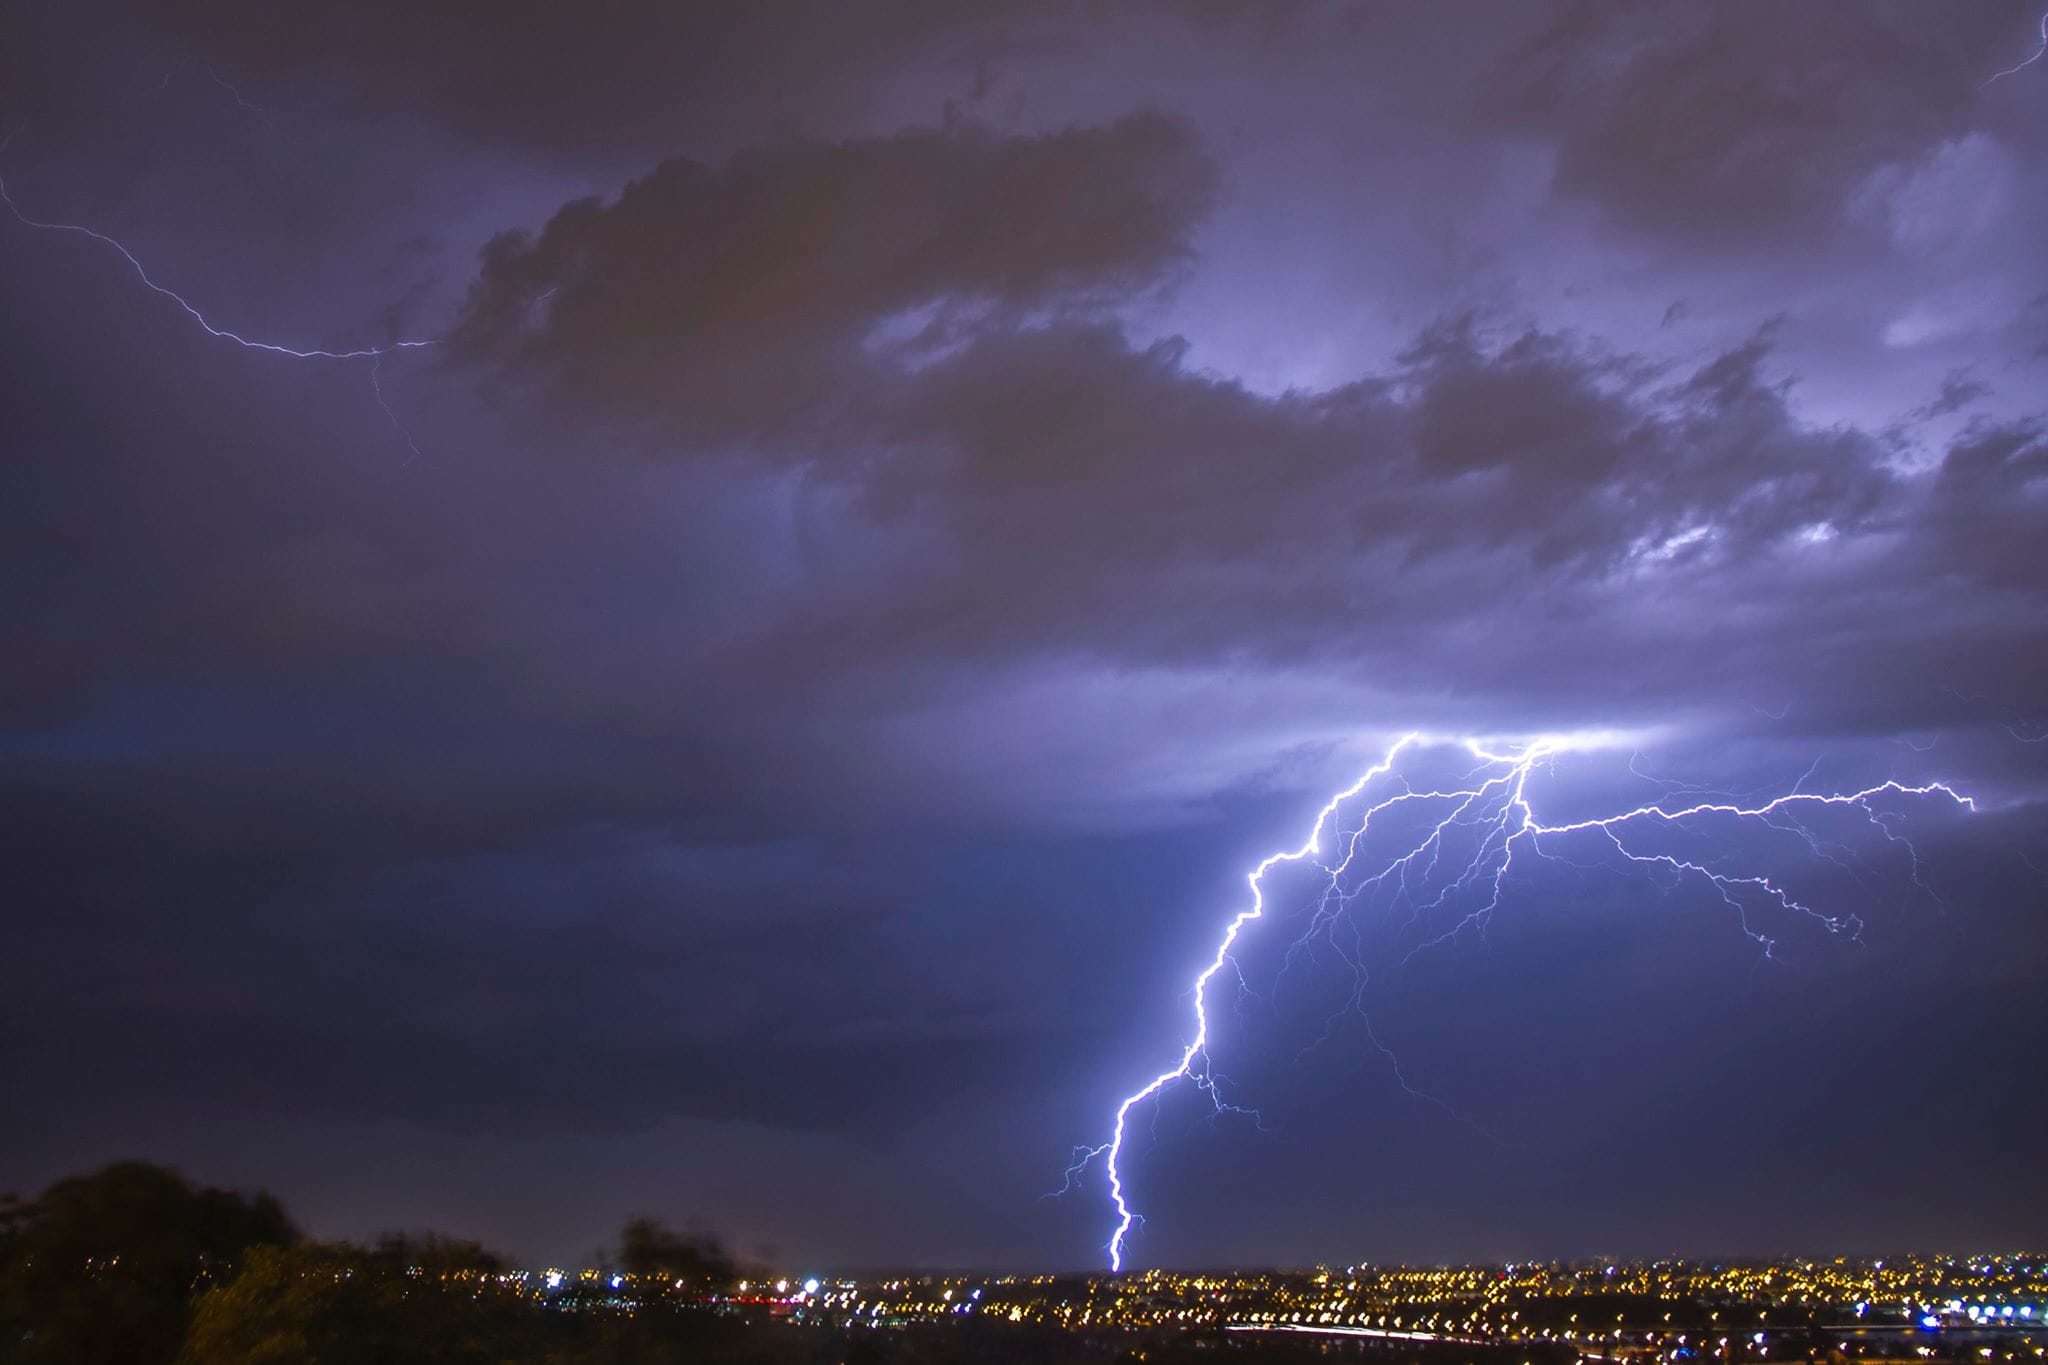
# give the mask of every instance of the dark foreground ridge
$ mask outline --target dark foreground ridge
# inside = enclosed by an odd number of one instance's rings
[[[54,1185],[32,1200],[0,1196],[0,1365],[441,1365],[687,1362],[999,1362],[1368,1359],[1446,1365],[1767,1365],[1777,1363],[2040,1361],[2048,1351],[2048,1257],[2007,1255],[1413,1267],[1360,1265],[1292,1271],[1143,1272],[1114,1275],[803,1276],[735,1262],[714,1239],[632,1219],[600,1266],[578,1270],[514,1268],[476,1244],[438,1236],[389,1236],[368,1247],[304,1239],[274,1197],[195,1187],[164,1167],[126,1162]]]

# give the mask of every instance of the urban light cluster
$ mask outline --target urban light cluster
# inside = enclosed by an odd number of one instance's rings
[[[1357,1265],[1299,1271],[1148,1272],[1117,1275],[974,1275],[752,1278],[718,1286],[597,1271],[521,1272],[505,1279],[565,1309],[633,1311],[666,1304],[825,1327],[886,1329],[988,1321],[1079,1331],[1297,1332],[1483,1347],[1521,1347],[1529,1358],[1667,1365],[1766,1365],[1775,1361],[2030,1361],[2048,1356],[2048,1256],[1905,1257],[1871,1259],[1548,1263],[1427,1267]]]

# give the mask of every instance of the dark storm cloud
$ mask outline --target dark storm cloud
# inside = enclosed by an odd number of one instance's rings
[[[1391,369],[1328,392],[1263,395],[1189,365],[1181,341],[1138,342],[1115,322],[1062,317],[1141,298],[1187,262],[1186,240],[1209,197],[1208,169],[1183,124],[1151,116],[1040,138],[1000,137],[970,126],[843,145],[796,144],[742,156],[720,171],[671,163],[611,203],[570,205],[537,237],[495,242],[467,310],[463,346],[511,379],[539,383],[558,415],[637,423],[658,450],[727,454],[740,436],[807,456],[807,481],[849,487],[876,531],[915,530],[933,547],[879,594],[863,580],[858,601],[826,589],[785,638],[804,652],[833,637],[841,662],[887,648],[946,658],[1078,649],[1134,663],[1250,652],[1276,658],[1427,649],[1449,603],[1482,613],[1540,596],[1550,617],[1569,584],[1600,594],[1725,580],[1798,554],[1795,538],[1843,540],[1917,524],[1923,491],[1893,474],[1885,445],[1854,430],[1811,428],[1794,417],[1771,363],[1770,330],[1687,371],[1614,352],[1577,337],[1454,319],[1426,330]],[[1711,695],[1718,650],[1670,657],[1670,674]],[[1331,641],[1327,622],[1345,609],[1373,613],[1373,646]],[[848,195],[853,182],[894,186],[886,195]],[[1627,629],[1609,606],[1600,627]]]
[[[1768,328],[1722,355],[1684,367],[1618,352],[1585,337],[1464,317],[1426,328],[1390,368],[1332,390],[1265,395],[1193,366],[1181,340],[1140,341],[1112,316],[1192,267],[1189,243],[1214,195],[1214,168],[1185,121],[1146,113],[1044,135],[1004,135],[968,122],[834,144],[786,138],[712,166],[669,161],[610,201],[585,200],[490,246],[455,338],[459,355],[490,364],[509,403],[537,387],[562,434],[629,427],[657,451],[798,464],[822,510],[810,535],[825,576],[802,595],[757,586],[725,665],[675,678],[700,652],[644,630],[709,587],[776,570],[714,548],[688,570],[706,587],[655,589],[658,518],[564,575],[550,561],[621,504],[613,495],[567,516],[609,479],[518,460],[554,490],[545,513],[514,498],[464,513],[492,523],[451,539],[431,503],[358,529],[277,546],[216,515],[142,522],[210,580],[216,659],[240,650],[270,668],[302,649],[311,668],[406,647],[439,662],[433,696],[487,668],[524,680],[493,713],[510,720],[549,693],[621,719],[660,755],[682,754],[732,799],[748,743],[801,744],[772,719],[798,698],[808,707],[898,651],[950,666],[1076,653],[1135,666],[1239,658],[1422,671],[1454,667],[1480,682],[1564,631],[1576,660],[1529,681],[1598,711],[1614,661],[1658,631],[1633,605],[1666,593],[1697,600],[1696,625],[1768,578],[1775,630],[1854,608],[1878,582],[1909,601],[1949,575],[1977,576],[1995,541],[1939,530],[1967,497],[1963,462],[1939,480],[1901,478],[1885,444],[1850,427],[1813,427],[1794,415]],[[1666,704],[1711,700],[1749,663],[1711,634],[1656,650]],[[527,603],[576,600],[600,580],[617,627],[578,623],[573,635],[619,666],[562,674],[557,611],[506,610],[514,583]],[[657,784],[663,762],[620,761],[601,743],[572,765],[612,764],[600,786],[622,794]],[[722,720],[708,737],[688,714],[643,725],[655,696],[717,698]],[[1466,622],[1499,614],[1517,623],[1498,655],[1465,658]],[[907,548],[846,574],[855,543],[893,535]],[[1852,657],[1883,647],[1902,620],[1870,637],[1829,632]],[[1854,672],[1849,660],[1805,656],[1799,667]],[[267,458],[251,451],[251,476],[274,482]],[[736,696],[724,678],[767,669]],[[541,555],[502,558],[508,539]],[[1329,630],[1362,615],[1370,632]]]
[[[1941,417],[1962,411],[1991,392],[1990,386],[1962,371],[1955,371],[1944,377],[1937,395],[1933,401],[1916,410],[1914,415],[1922,419]]]
[[[1555,140],[1557,187],[1598,204],[1625,224],[1683,238],[1786,240],[1828,230],[1864,179],[1883,165],[1906,161],[1971,128],[1982,118],[1979,85],[2016,39],[2019,12],[2002,7],[1855,4],[1634,6],[1599,1],[1571,5],[1530,39],[1507,52],[1477,82],[1476,108],[1488,124],[1518,137],[1542,135]]]
[[[567,398],[599,403],[627,401],[700,441],[807,433],[878,377],[862,344],[869,330],[898,314],[930,309],[911,329],[942,328],[948,309],[1016,309],[1123,299],[1187,256],[1186,233],[1209,197],[1213,174],[1184,121],[1140,113],[1105,126],[1030,137],[1004,136],[969,123],[833,145],[798,141],[747,150],[716,169],[677,159],[634,182],[611,204],[585,200],[562,209],[533,239],[517,234],[490,243],[454,342],[460,352],[537,372]]]
[[[1933,688],[1925,676],[1851,682],[1871,656],[1946,630],[1944,601],[1964,582],[1988,586],[2016,572],[1997,535],[1956,536],[1964,489],[2000,487],[2009,501],[1984,527],[2037,514],[2023,432],[1960,445],[1933,479],[1899,477],[1883,441],[1852,429],[1811,428],[1792,415],[1763,337],[1686,372],[1643,368],[1566,337],[1523,333],[1487,339],[1461,324],[1426,335],[1396,371],[1328,394],[1263,397],[1187,368],[1174,345],[1135,348],[1113,332],[1031,330],[990,337],[921,372],[903,424],[888,432],[889,455],[862,466],[883,518],[933,518],[948,531],[943,566],[877,603],[830,602],[849,634],[924,651],[1078,649],[1128,663],[1195,662],[1219,656],[1461,674],[1481,687],[1512,687],[1501,721],[1544,692],[1587,714],[1614,706],[1618,661],[1666,707],[1715,701],[1790,637],[1809,642],[1774,666],[1781,681],[1824,672],[1848,695],[1873,687]],[[2021,690],[2038,651],[2013,640],[2009,664],[1948,655],[1959,670],[1988,664],[1999,688]],[[1474,652],[1468,629],[1488,621],[1492,647]],[[1868,608],[1867,631],[1839,629]]]
[[[860,856],[820,856],[810,843],[722,844],[669,808],[669,828],[629,831],[551,813],[408,801],[403,781],[338,791],[346,766],[329,762],[312,792],[302,774],[212,772],[204,762],[77,769],[12,761],[0,773],[11,892],[44,910],[12,933],[11,1083],[81,1097],[105,1087],[283,1112],[386,1117],[463,1131],[613,1132],[678,1113],[802,1126],[900,1124],[991,1083],[991,1067],[1011,1078],[1046,1071],[1080,1024],[976,969],[929,981],[915,948],[951,937]],[[719,965],[774,960],[772,978],[737,976]],[[764,1076],[806,1070],[812,1078],[798,1088],[761,1083]],[[588,809],[617,808],[617,795],[593,795]],[[87,1071],[70,1062],[82,1053],[102,1059]],[[557,785],[549,800],[577,804]]]
[[[322,77],[336,80],[367,107],[424,110],[483,140],[601,150],[607,137],[632,140],[766,90],[772,101],[818,82],[842,82],[865,61],[892,68],[978,22],[961,7],[927,0],[898,0],[859,9],[775,2],[745,6],[657,5],[608,0],[580,9],[540,3],[501,4],[446,0],[426,4],[373,3],[332,10],[231,0],[179,0],[153,16],[156,24],[268,79]]]
[[[2048,512],[2048,444],[2041,423],[2013,424],[1973,423],[1945,456],[1931,496],[1929,532],[1948,558],[1927,567],[1937,571],[1950,565],[1966,566],[1985,586],[2031,593],[2041,586],[2041,548],[2037,537],[2043,514]]]
[[[1257,46],[1291,30],[1312,7],[1298,1],[1204,0],[1195,4],[1133,5],[1114,15],[1084,2],[952,4],[941,0],[883,0],[854,7],[785,0],[739,5],[649,5],[630,0],[603,0],[589,8],[466,0],[358,4],[343,10],[277,6],[244,0],[178,0],[143,16],[147,25],[266,81],[325,80],[370,111],[419,113],[480,141],[602,156],[662,143],[682,129],[708,129],[722,138],[782,119],[807,127],[886,104],[900,87],[922,87],[949,101],[981,102],[1006,63],[1029,56],[1082,54],[1093,41],[1090,26],[1143,35],[1194,33],[1227,44]]]

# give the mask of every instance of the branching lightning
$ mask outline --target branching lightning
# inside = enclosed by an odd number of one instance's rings
[[[1112,1269],[1122,1269],[1129,1236],[1142,1219],[1125,1184],[1127,1143],[1136,1109],[1173,1088],[1184,1080],[1205,1092],[1221,1112],[1251,1113],[1221,1097],[1210,1057],[1210,984],[1227,967],[1246,928],[1268,912],[1267,873],[1284,864],[1310,864],[1324,876],[1305,929],[1288,952],[1288,964],[1319,941],[1335,947],[1359,977],[1350,1005],[1363,1015],[1364,961],[1335,936],[1362,899],[1408,907],[1408,918],[1389,927],[1407,949],[1400,962],[1484,928],[1501,905],[1519,865],[1538,860],[1588,868],[1564,854],[1577,844],[1589,844],[1595,856],[1674,887],[1687,881],[1714,892],[1768,956],[1777,943],[1760,915],[1808,917],[1828,933],[1857,937],[1863,922],[1852,914],[1824,914],[1763,872],[1715,866],[1656,842],[1723,822],[1756,826],[1798,839],[1811,856],[1853,876],[1859,873],[1851,849],[1827,838],[1804,818],[1831,809],[1858,817],[1872,835],[1905,856],[1915,887],[1930,895],[1916,852],[1896,829],[1896,802],[1931,797],[1973,811],[1974,800],[1939,782],[1911,785],[1894,780],[1839,794],[1805,791],[1812,768],[1786,792],[1766,799],[1709,799],[1667,783],[1664,800],[1597,817],[1551,823],[1538,819],[1527,791],[1532,777],[1562,754],[1614,742],[1604,737],[1552,737],[1504,747],[1473,739],[1440,740],[1416,732],[1398,738],[1376,764],[1322,807],[1301,845],[1269,856],[1248,872],[1249,902],[1225,926],[1212,956],[1191,982],[1194,1028],[1178,1059],[1118,1104],[1108,1142],[1076,1149],[1064,1189],[1074,1189],[1090,1166],[1100,1160],[1117,1221],[1106,1247]],[[1446,785],[1417,788],[1402,773],[1403,757],[1421,749],[1462,749],[1474,766]],[[1391,849],[1374,842],[1396,813],[1421,814],[1420,824],[1396,832]],[[1457,917],[1440,929],[1437,913],[1449,908]],[[1367,1022],[1368,1038],[1392,1059]],[[1396,1078],[1414,1093],[1395,1062]]]
[[[26,214],[13,197],[4,177],[0,175],[0,201],[19,223],[34,230],[85,237],[117,253],[148,290],[172,302],[211,338],[231,342],[246,349],[278,355],[297,360],[371,361],[370,380],[375,400],[416,456],[418,448],[385,399],[378,374],[382,358],[393,353],[437,346],[439,338],[399,339],[380,345],[341,350],[302,348],[252,337],[216,324],[189,298],[155,279],[134,252],[114,237],[84,224],[42,220]],[[0,141],[0,156],[25,127],[20,124]]]

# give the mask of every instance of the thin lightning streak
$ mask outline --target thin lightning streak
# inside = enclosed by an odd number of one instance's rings
[[[422,454],[411,432],[399,418],[387,400],[381,385],[380,373],[383,353],[373,357],[370,372],[371,387],[376,401],[392,426],[405,442],[413,458],[421,458]]]
[[[202,69],[207,73],[207,79],[226,92],[228,97],[254,115],[268,113],[262,104],[251,104],[242,97],[242,93],[234,87],[210,66]]]
[[[118,240],[87,225],[40,220],[25,213],[11,194],[4,177],[0,175],[0,200],[19,223],[37,230],[85,237],[116,252],[148,290],[171,301],[212,338],[232,342],[246,349],[265,352],[299,360],[372,361],[370,380],[376,401],[416,455],[420,452],[410,435],[383,397],[378,368],[383,357],[396,352],[438,346],[439,339],[400,339],[382,345],[345,350],[294,347],[275,342],[253,338],[216,324],[185,296],[154,279],[137,256]],[[0,141],[0,156],[27,125],[23,122]]]
[[[152,98],[166,90],[177,75],[181,74],[189,65],[189,60],[180,63],[166,71],[158,81],[143,89],[135,92],[126,98],[132,101]]]
[[[1175,1064],[1120,1101],[1107,1143],[1075,1148],[1060,1194],[1076,1188],[1089,1165],[1102,1161],[1117,1222],[1106,1248],[1112,1269],[1121,1271],[1128,1237],[1142,1219],[1124,1183],[1126,1143],[1134,1110],[1185,1079],[1209,1094],[1219,1111],[1258,1115],[1224,1100],[1214,1089],[1220,1079],[1207,1054],[1210,1035],[1207,988],[1228,963],[1239,975],[1241,995],[1247,988],[1231,954],[1246,927],[1266,915],[1265,876],[1278,865],[1311,861],[1330,881],[1287,961],[1321,934],[1354,970],[1362,973],[1363,961],[1333,938],[1334,925],[1364,893],[1392,888],[1396,903],[1406,899],[1413,913],[1399,932],[1428,931],[1429,916],[1453,896],[1476,891],[1487,899],[1450,928],[1414,944],[1402,962],[1484,926],[1501,904],[1519,854],[1590,871],[1544,846],[1579,835],[1597,835],[1612,857],[1676,883],[1700,881],[1733,911],[1742,931],[1771,955],[1775,940],[1750,920],[1755,907],[1810,917],[1832,933],[1858,935],[1861,919],[1824,915],[1767,876],[1723,870],[1693,859],[1630,845],[1639,833],[1713,820],[1751,822],[1802,840],[1812,854],[1854,875],[1845,846],[1825,841],[1799,818],[1802,811],[1853,809],[1886,843],[1900,847],[1911,863],[1913,885],[1932,896],[1912,846],[1891,827],[1896,815],[1871,804],[1881,798],[1943,798],[1971,811],[1975,801],[1943,783],[1907,784],[1894,779],[1844,794],[1805,791],[1811,768],[1785,793],[1766,800],[1694,800],[1688,805],[1648,803],[1608,816],[1556,823],[1541,822],[1527,796],[1530,777],[1564,753],[1599,741],[1543,738],[1507,753],[1472,738],[1443,742],[1414,731],[1396,740],[1379,762],[1322,807],[1302,845],[1267,857],[1247,874],[1251,902],[1228,922],[1212,956],[1192,982],[1194,1030]],[[1402,807],[1450,807],[1419,840],[1351,887],[1343,879],[1362,858],[1376,818]],[[1395,770],[1404,753],[1426,744],[1455,743],[1478,761],[1461,788],[1417,791]],[[1389,776],[1400,788],[1365,808],[1333,863],[1322,862],[1325,835],[1344,807]],[[1431,901],[1412,896],[1411,876],[1427,890],[1452,840],[1471,831],[1478,834],[1478,846]],[[1368,1038],[1390,1060],[1404,1089],[1417,1093],[1366,1019]]]
[[[1998,724],[2016,741],[2030,745],[2048,743],[2048,723],[2022,716],[2010,707],[2001,707]],[[1993,698],[1980,693],[1965,693],[1953,687],[1945,686],[1940,690],[1966,704],[1991,703]],[[2048,17],[2044,17],[2044,24],[2048,24]]]
[[[227,93],[239,107],[249,112],[262,114],[269,111],[245,98],[237,86],[224,79],[211,64],[201,64],[200,69],[210,81]],[[130,102],[152,98],[167,90],[175,78],[192,68],[192,61],[187,59],[170,68],[157,82],[127,97]]]
[[[20,223],[35,229],[80,235],[106,245],[120,255],[149,290],[172,301],[209,335],[248,348],[300,359],[354,360],[376,358],[394,351],[437,346],[438,339],[403,339],[380,346],[341,351],[313,348],[303,349],[255,339],[216,325],[185,297],[153,279],[137,257],[115,238],[83,225],[38,220],[24,214],[8,190],[4,178],[0,176],[0,199]]]
[[[244,98],[237,86],[220,76],[212,66],[208,65],[202,68],[210,80],[226,92],[238,106],[249,112],[262,114],[268,112],[264,107],[255,104]]]
[[[1980,84],[1980,89],[1986,88],[1999,79],[2012,75],[2033,65],[2040,61],[2044,55],[2048,55],[2048,12],[2044,12],[2040,25],[2040,42],[2034,52],[2016,65],[2000,71],[1989,77]]]

